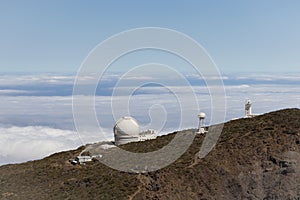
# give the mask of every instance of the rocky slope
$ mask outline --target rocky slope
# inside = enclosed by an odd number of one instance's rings
[[[197,154],[205,136],[197,135],[187,152],[171,165],[158,171],[140,174],[120,172],[112,169],[95,160],[85,165],[71,165],[68,160],[79,154],[84,147],[71,151],[58,153],[43,159],[20,164],[0,166],[0,199],[300,199],[300,109],[286,109],[247,119],[241,119],[227,122],[215,148],[204,159],[199,159]],[[136,152],[152,151],[161,147],[166,144],[174,137],[174,133],[160,137],[156,140],[124,145],[124,149]]]

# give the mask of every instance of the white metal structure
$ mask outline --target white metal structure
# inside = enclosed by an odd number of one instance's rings
[[[117,121],[115,126],[114,127],[114,131],[115,143],[116,145],[125,144],[131,142],[139,141],[140,126],[139,125],[137,121],[137,120],[132,117],[128,116],[124,116],[126,117],[123,117]]]
[[[75,164],[82,164],[83,163],[92,161],[92,157],[90,156],[78,156],[70,163]]]
[[[245,117],[248,118],[253,116],[252,113],[252,107],[251,109],[252,104],[250,100],[247,100],[245,104]]]
[[[157,134],[156,134],[155,130],[151,129],[150,130],[144,131],[139,134],[139,141],[142,141],[155,139],[157,138]]]
[[[206,116],[206,114],[202,112],[198,114],[199,121],[198,128],[198,132],[196,133],[200,134],[204,134],[205,133],[204,124],[204,120]]]
[[[89,156],[80,156],[82,155],[77,156],[74,160],[71,160],[71,163],[74,164],[83,164],[87,162],[91,162],[93,158],[97,158],[98,159],[102,158],[102,156],[100,153],[99,155]]]

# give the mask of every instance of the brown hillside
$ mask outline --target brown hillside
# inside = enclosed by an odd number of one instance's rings
[[[300,199],[300,109],[286,109],[247,119],[243,119],[227,122],[224,127],[222,134],[215,148],[204,159],[198,159],[197,154],[204,137],[197,135],[189,150],[179,159],[169,166],[157,171],[144,174],[139,174],[120,172],[109,168],[97,161],[92,162],[85,165],[71,165],[68,160],[76,156],[84,147],[71,151],[58,153],[41,160],[19,164],[0,166],[0,199]],[[135,152],[144,152],[146,147],[147,151],[153,151],[166,144],[173,138],[174,133],[157,138],[156,140],[124,145],[125,149]]]

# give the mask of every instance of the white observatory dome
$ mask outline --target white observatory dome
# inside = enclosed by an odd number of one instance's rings
[[[202,112],[198,114],[198,117],[201,119],[205,119],[206,115],[204,112]]]
[[[137,121],[137,120],[132,117],[128,116],[126,116],[119,119],[114,127],[114,131],[115,141],[116,145],[118,145],[136,141],[139,141],[140,126],[139,125]]]

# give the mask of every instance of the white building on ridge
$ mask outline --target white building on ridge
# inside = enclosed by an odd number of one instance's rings
[[[253,114],[252,111],[252,102],[249,100],[247,100],[245,104],[245,118],[251,118],[256,116],[259,114]]]
[[[117,121],[114,127],[114,131],[115,143],[117,145],[126,144],[126,143],[142,141],[154,139],[158,136],[154,130],[149,130],[141,132],[140,130],[140,126],[136,119],[130,116],[126,116],[124,117],[123,117]]]

